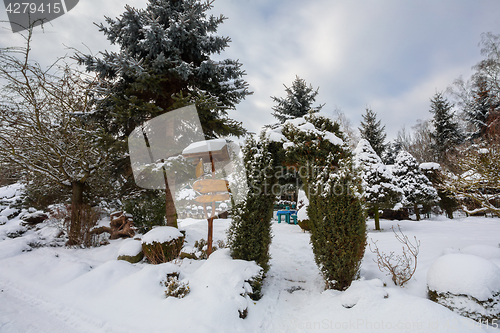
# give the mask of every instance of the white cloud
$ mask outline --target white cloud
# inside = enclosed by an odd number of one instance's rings
[[[482,32],[490,31],[500,34],[500,2],[496,0],[474,2],[461,0],[421,1],[379,0],[375,1],[349,0],[320,0],[312,1],[290,0],[215,0],[213,14],[223,14],[229,18],[219,28],[219,34],[231,37],[232,41],[220,58],[240,59],[247,74],[246,78],[255,93],[240,104],[230,115],[243,123],[251,131],[258,131],[261,126],[275,121],[271,115],[273,103],[270,96],[284,96],[283,84],[290,85],[297,74],[315,87],[320,87],[317,103],[326,103],[324,111],[329,113],[338,105],[357,128],[366,105],[371,106],[385,125],[391,138],[404,123],[409,128],[418,118],[427,118],[429,101],[436,89],[443,90],[459,75],[468,75],[470,69],[480,58],[478,43]],[[140,8],[145,7],[147,0],[128,0],[124,2],[116,0],[82,0],[74,9],[48,26],[45,34],[36,34],[33,55],[47,65],[58,56],[68,52],[62,44],[87,52],[83,43],[94,53],[113,48],[92,22],[104,22],[104,16],[116,17],[123,12],[125,3]],[[20,37],[4,30],[0,34],[0,47],[19,45]],[[6,13],[0,10],[0,19],[6,20]]]

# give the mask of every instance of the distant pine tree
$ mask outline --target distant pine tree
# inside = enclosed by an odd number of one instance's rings
[[[362,138],[368,141],[375,152],[379,156],[383,156],[386,148],[385,139],[386,139],[385,126],[381,126],[381,120],[377,121],[377,116],[375,112],[368,108],[366,108],[366,114],[362,115],[363,119],[359,128],[360,133]]]
[[[324,104],[314,107],[312,106],[318,93],[319,87],[315,91],[311,84],[308,87],[306,81],[296,76],[296,79],[292,82],[292,86],[288,88],[285,84],[285,90],[288,95],[284,98],[271,96],[274,102],[278,104],[273,107],[273,116],[277,118],[282,124],[287,120],[302,117],[310,111],[317,112],[324,106]]]
[[[475,87],[472,91],[473,95],[473,101],[469,108],[465,111],[466,118],[473,126],[476,130],[469,135],[470,139],[484,138],[488,131],[488,127],[491,116],[500,111],[500,96],[496,96],[492,90],[488,86],[487,79],[479,75],[475,80]]]
[[[432,123],[434,128],[431,134],[432,142],[432,149],[434,152],[437,161],[442,162],[445,160],[447,152],[451,151],[456,146],[464,140],[460,130],[459,124],[453,120],[455,115],[452,109],[452,105],[444,98],[442,94],[437,92],[431,100],[431,106],[430,111],[433,115]]]
[[[417,221],[420,220],[418,205],[428,205],[438,201],[440,201],[436,190],[432,185],[428,178],[420,171],[419,164],[413,156],[404,150],[401,150],[398,155],[393,169],[393,173],[396,178],[398,185],[404,190],[404,199],[403,204],[408,207],[408,206],[413,207],[416,215]]]

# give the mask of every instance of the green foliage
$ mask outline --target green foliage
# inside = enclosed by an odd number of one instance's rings
[[[122,209],[133,216],[134,226],[137,228],[138,232],[143,234],[151,230],[153,226],[160,226],[165,225],[165,192],[160,190],[142,190],[124,200]]]
[[[309,231],[312,229],[309,226],[309,221],[307,218],[306,220],[300,221],[298,221],[298,225],[300,226],[303,231]]]
[[[257,301],[262,298],[262,290],[264,275],[265,274],[263,270],[261,270],[259,274],[257,276],[253,276],[250,280],[244,281],[247,282],[251,286],[252,290],[252,292],[247,294],[252,300]]]
[[[247,84],[242,78],[245,73],[240,62],[229,59],[212,61],[211,56],[222,52],[229,44],[231,38],[216,35],[218,26],[224,22],[225,16],[211,16],[212,2],[206,2],[186,0],[148,0],[145,8],[140,10],[126,5],[124,14],[115,19],[106,18],[106,24],[100,24],[99,28],[111,43],[119,45],[119,52],[101,52],[98,56],[78,54],[79,63],[86,65],[88,70],[96,73],[105,92],[95,116],[110,132],[124,139],[137,126],[154,117],[173,109],[175,102],[174,95],[183,92],[185,97],[199,95],[201,91],[215,100],[210,107],[198,109],[201,119],[204,132],[210,137],[228,133],[241,135],[244,131],[240,123],[233,121],[227,117],[226,110],[232,109],[250,93]]]
[[[207,247],[208,245],[206,240],[202,238],[202,239],[195,241],[194,246],[194,255],[193,253],[194,258],[192,259],[206,259],[208,258],[207,253]],[[212,247],[212,253],[218,250],[219,249],[225,248],[227,247],[224,241],[222,240],[218,240]]]
[[[439,293],[432,290],[428,290],[428,295],[430,300],[435,302],[448,308],[452,311],[460,315],[471,319],[483,324],[492,323],[496,323],[500,318],[500,310],[498,306],[500,303],[500,293],[498,292],[494,293],[490,298],[484,301],[481,301],[469,295],[457,295],[449,292],[445,293]]]
[[[137,254],[138,255],[133,256],[127,255],[122,255],[117,257],[117,260],[123,260],[133,264],[136,263],[140,262],[144,257],[144,253],[142,251]]]
[[[248,187],[248,192],[246,198],[239,203],[232,205],[232,212],[233,220],[228,231],[228,244],[231,250],[231,254],[233,258],[254,261],[263,268],[265,273],[269,268],[269,262],[270,258],[269,249],[271,241],[271,222],[273,214],[273,209],[276,197],[272,192],[272,185],[276,183],[276,179],[273,166],[274,162],[271,152],[272,146],[263,134],[259,142],[252,138],[248,139],[243,151],[245,164],[247,169]]]
[[[47,210],[50,205],[63,202],[68,202],[72,196],[68,189],[48,180],[44,177],[38,174],[33,174],[27,182],[24,189],[22,206],[28,208],[33,207],[39,210]]]
[[[366,219],[360,195],[360,180],[356,173],[351,167],[351,163],[348,159],[341,162],[340,168],[325,167],[314,184],[314,188],[309,197],[310,202],[308,207],[309,223],[312,232],[311,237],[315,259],[324,277],[327,289],[346,290],[358,275],[366,244]]]
[[[430,111],[433,115],[433,120],[432,120],[434,131],[430,134],[433,141],[432,148],[436,156],[437,160],[441,162],[445,160],[446,154],[451,152],[458,144],[462,142],[462,135],[459,128],[459,124],[454,121],[455,114],[452,110],[452,106],[441,93],[436,93],[431,100],[431,107]]]
[[[309,111],[318,112],[325,104],[314,107],[312,106],[318,93],[318,89],[314,90],[312,85],[307,86],[305,80],[296,76],[296,78],[292,83],[291,87],[284,87],[287,94],[286,98],[271,97],[277,105],[273,107],[273,115],[282,123],[289,119],[292,119],[306,115]]]

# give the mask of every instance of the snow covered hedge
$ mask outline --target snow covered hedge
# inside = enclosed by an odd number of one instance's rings
[[[156,227],[144,235],[142,239],[142,247],[144,254],[152,264],[156,264],[165,263],[173,260],[178,257],[182,248],[184,241],[184,236],[177,228],[173,227],[164,226],[162,227]]]
[[[491,323],[493,319],[500,320],[500,268],[489,260],[470,254],[453,253],[440,257],[433,263],[429,269],[427,277],[427,281],[430,299],[444,306],[461,315],[472,319],[478,321]]]

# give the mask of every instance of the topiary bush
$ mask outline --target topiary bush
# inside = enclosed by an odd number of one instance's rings
[[[247,171],[248,185],[248,192],[246,196],[240,203],[232,205],[231,214],[233,218],[227,234],[229,247],[231,251],[231,256],[235,259],[254,261],[264,269],[264,273],[268,271],[270,258],[269,249],[272,237],[271,234],[271,226],[273,214],[273,209],[276,197],[272,192],[271,185],[275,183],[276,178],[273,166],[274,161],[272,152],[273,146],[266,138],[263,134],[258,142],[252,138],[248,140],[243,151]]]
[[[366,219],[359,191],[360,179],[355,177],[355,172],[348,167],[350,163],[345,163],[339,170],[326,168],[322,172],[316,181],[309,197],[310,203],[308,208],[309,222],[311,229],[311,241],[316,262],[325,280],[327,289],[345,290],[351,285],[352,281],[358,277],[361,263],[364,254],[366,243]]]
[[[448,308],[459,315],[475,320],[482,323],[487,323],[491,324],[500,321],[500,268],[492,262],[488,260],[474,255],[454,253],[442,256],[435,261],[428,270],[427,278],[428,292],[429,299]]]
[[[160,227],[154,228],[143,236],[142,241],[142,249],[149,262],[153,264],[159,264],[171,261],[178,258],[184,243],[184,235],[176,228],[163,226],[165,227]]]

